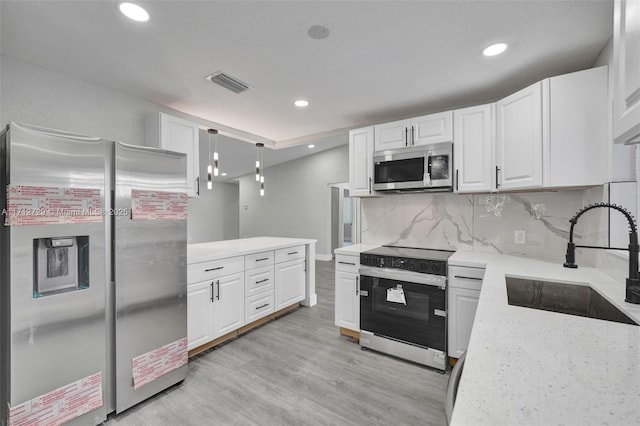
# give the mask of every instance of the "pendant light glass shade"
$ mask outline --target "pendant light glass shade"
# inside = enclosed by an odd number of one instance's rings
[[[262,151],[264,147],[264,143],[256,143],[256,164],[255,162],[256,168],[256,182],[260,182],[260,178],[262,173],[261,167],[261,163]]]
[[[261,175],[260,178],[260,196],[264,196],[264,175]]]
[[[207,189],[212,189],[212,176],[218,176],[219,174],[218,154],[217,149],[217,137],[218,131],[214,129],[208,129],[209,139],[209,151],[207,171],[208,176],[207,185]],[[212,137],[214,141],[214,145],[213,162],[211,160],[211,141]]]

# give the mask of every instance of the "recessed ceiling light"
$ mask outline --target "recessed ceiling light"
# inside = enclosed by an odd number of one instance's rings
[[[227,176],[227,173],[223,173],[225,172],[221,173],[221,176]]]
[[[316,146],[314,144],[310,144],[309,146],[308,144],[308,148],[312,149],[313,148]]]
[[[309,104],[309,102],[305,100],[296,100],[294,103],[295,106],[300,107],[307,107]]]
[[[504,52],[507,48],[507,44],[505,43],[497,43],[486,47],[483,51],[483,55],[488,56],[495,56],[500,54]]]
[[[316,39],[324,39],[328,37],[330,32],[329,29],[323,26],[319,25],[314,25],[308,30],[308,34],[311,38]]]
[[[135,21],[141,22],[145,22],[149,20],[149,14],[145,9],[140,6],[133,3],[125,2],[119,5],[120,11],[127,17]]]

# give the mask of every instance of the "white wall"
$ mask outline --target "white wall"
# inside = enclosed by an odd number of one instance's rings
[[[331,192],[329,184],[348,181],[348,145],[344,145],[330,150],[265,169],[265,196],[260,198],[258,185],[255,179],[255,174],[245,176],[240,179],[240,237],[267,236],[310,238],[317,239],[316,252],[317,258],[331,258],[330,222],[331,214]],[[343,135],[344,140],[346,144],[349,136]]]
[[[0,56],[0,122],[3,126],[12,121],[69,131],[137,145],[144,145],[144,118],[161,111],[189,119],[186,115],[152,103],[38,67],[4,56]],[[218,184],[213,192],[205,194],[199,198],[189,200],[188,240],[195,242],[208,238],[212,240],[238,237],[237,201],[237,184]],[[201,175],[206,169],[206,153],[201,156]]]

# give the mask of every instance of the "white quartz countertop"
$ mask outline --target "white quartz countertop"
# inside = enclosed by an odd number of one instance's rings
[[[334,254],[355,255],[359,255],[361,252],[373,249],[378,247],[381,245],[371,244],[354,244],[354,245],[338,248],[334,250]]]
[[[472,266],[474,256],[478,259],[474,266],[487,266],[451,424],[459,426],[478,425],[640,425],[640,327],[612,322],[508,305],[505,275],[589,285],[636,321],[640,323],[640,306],[624,302],[625,284],[614,280],[595,269],[589,268],[567,269],[559,262],[553,263],[512,256],[458,252],[450,259],[453,265]]]
[[[277,237],[256,237],[252,238],[248,238],[201,243],[191,244],[187,245],[187,256],[189,264],[196,263],[249,254],[301,245],[316,243],[316,239],[285,238]]]

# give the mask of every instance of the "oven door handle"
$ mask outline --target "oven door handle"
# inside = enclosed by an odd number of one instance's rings
[[[364,266],[360,266],[359,271],[360,276],[366,276],[397,281],[402,281],[411,283],[431,285],[445,290],[447,280],[446,276],[427,274],[420,273],[398,269],[382,268]]]

